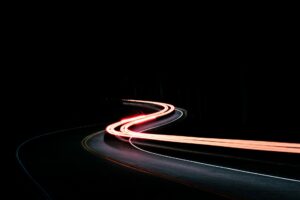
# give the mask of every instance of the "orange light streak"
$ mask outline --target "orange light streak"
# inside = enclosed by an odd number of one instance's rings
[[[296,143],[276,142],[265,141],[247,140],[231,139],[211,138],[195,137],[175,135],[168,135],[147,133],[147,134],[134,131],[130,130],[130,126],[131,127],[144,122],[153,120],[172,113],[175,109],[174,105],[163,103],[150,101],[136,100],[127,100],[125,101],[140,103],[149,104],[161,107],[162,109],[156,112],[149,114],[126,119],[120,121],[107,126],[106,131],[113,135],[131,138],[129,137],[144,139],[160,141],[181,143],[203,145],[244,149],[253,150],[270,151],[277,152],[296,153],[300,153],[300,144]],[[116,129],[119,128],[119,130]]]

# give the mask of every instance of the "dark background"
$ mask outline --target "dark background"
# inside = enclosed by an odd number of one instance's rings
[[[297,51],[299,40],[295,12],[280,12],[275,9],[265,9],[261,8],[254,12],[247,12],[244,7],[233,12],[222,8],[204,9],[184,14],[176,10],[162,16],[142,10],[132,13],[116,5],[111,8],[99,7],[92,11],[76,8],[76,4],[59,6],[49,5],[36,10],[32,4],[20,15],[12,25],[16,30],[12,31],[13,41],[11,47],[17,52],[12,62],[14,64],[12,84],[17,86],[12,90],[17,111],[16,117],[24,131],[16,133],[17,144],[30,136],[57,129],[101,121],[104,107],[114,107],[115,102],[123,98],[147,99],[168,102],[184,108],[189,112],[185,128],[190,130],[180,134],[200,134],[204,136],[214,134],[220,137],[257,137],[262,139],[299,141],[299,69],[299,56]]]
[[[263,57],[246,58],[238,60],[243,55],[250,52],[232,54],[228,51],[212,52],[199,51],[194,48],[188,49],[189,45],[167,50],[146,43],[144,48],[136,49],[132,52],[123,49],[120,53],[117,47],[110,51],[105,49],[113,46],[106,42],[104,47],[92,48],[92,40],[86,44],[74,45],[72,41],[66,42],[62,37],[49,42],[43,38],[40,44],[33,43],[27,53],[21,60],[27,67],[20,71],[19,88],[17,93],[16,104],[21,107],[19,117],[24,124],[23,131],[17,133],[17,143],[33,135],[53,130],[98,122],[106,117],[102,114],[114,115],[104,109],[118,105],[122,98],[155,100],[170,103],[188,110],[188,116],[186,120],[178,129],[179,134],[185,134],[220,137],[239,138],[251,138],[271,140],[299,141],[299,82],[297,67],[299,63],[296,58],[283,51],[275,53],[269,52]],[[132,46],[128,44],[128,49],[132,50]],[[260,51],[257,46],[253,51]]]
[[[17,126],[21,130],[14,132],[16,147],[26,139],[51,131],[83,125],[115,121],[120,118],[119,113],[123,113],[120,99],[127,98],[153,100],[171,103],[188,111],[188,117],[165,131],[172,133],[212,137],[255,139],[300,142],[299,72],[299,56],[295,50],[298,36],[295,25],[278,19],[260,19],[261,24],[251,23],[242,20],[233,24],[221,17],[211,22],[212,16],[206,16],[202,20],[196,21],[175,19],[149,23],[149,20],[136,21],[137,16],[133,16],[134,21],[120,18],[112,20],[113,16],[105,16],[93,22],[94,16],[78,17],[71,15],[54,19],[55,13],[42,18],[40,14],[27,13],[27,17],[17,19],[21,22],[16,35],[17,46],[13,46],[18,53],[14,60],[18,62],[13,70],[12,84],[16,86],[12,91],[14,112]],[[17,165],[17,179],[21,191],[34,194],[36,188],[27,191],[26,185],[30,182]]]

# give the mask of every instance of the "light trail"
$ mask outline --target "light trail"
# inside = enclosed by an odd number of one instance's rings
[[[162,108],[159,111],[149,114],[126,119],[120,121],[109,125],[106,129],[107,132],[113,135],[118,136],[130,138],[135,138],[152,140],[159,141],[171,142],[191,144],[204,145],[223,147],[235,148],[251,150],[270,151],[275,152],[296,153],[300,154],[300,144],[296,143],[276,142],[265,141],[247,140],[230,139],[212,138],[194,137],[188,136],[172,135],[168,135],[147,133],[143,133],[130,130],[130,128],[141,123],[147,122],[171,114],[175,109],[174,105],[163,103],[150,101],[136,100],[124,100],[132,103],[137,103],[148,104]]]

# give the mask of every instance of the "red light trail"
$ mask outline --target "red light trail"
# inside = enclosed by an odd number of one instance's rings
[[[162,117],[171,114],[175,109],[174,105],[163,103],[150,101],[136,100],[124,100],[132,103],[137,103],[148,104],[160,107],[161,109],[159,111],[145,115],[137,116],[130,118],[124,119],[120,121],[107,126],[106,131],[112,135],[130,138],[136,138],[152,140],[158,141],[173,142],[190,144],[205,145],[234,148],[253,150],[268,151],[279,152],[292,153],[296,153],[300,154],[300,144],[296,143],[276,142],[265,141],[247,140],[231,139],[211,138],[195,137],[175,135],[168,135],[147,133],[143,133],[130,130],[130,127]]]

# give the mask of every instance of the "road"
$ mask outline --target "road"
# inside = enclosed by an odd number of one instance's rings
[[[226,198],[235,199],[247,199],[251,200],[262,199],[300,199],[300,181],[295,179],[287,178],[242,170],[188,160],[164,155],[146,150],[134,144],[133,138],[153,139],[150,134],[141,132],[148,130],[173,122],[181,117],[183,112],[179,109],[174,108],[175,112],[171,112],[167,113],[168,117],[150,122],[145,125],[140,123],[148,121],[141,119],[145,116],[136,116],[132,118],[125,119],[110,126],[104,131],[96,133],[85,138],[82,143],[87,150],[95,154],[106,158],[123,166],[147,173],[166,178],[198,189],[216,194]],[[139,126],[130,131],[134,135],[129,135],[129,144],[123,137],[127,137],[126,129],[133,125],[136,119]],[[274,143],[262,142],[261,148],[268,147],[262,151],[265,151]],[[277,146],[272,146],[271,151],[277,150]],[[123,128],[124,123],[132,123]],[[254,146],[248,145],[251,150],[255,149]],[[110,131],[116,138],[108,135]],[[119,136],[124,136],[118,141]],[[280,149],[285,145],[279,145]],[[245,143],[242,140],[240,144]],[[122,128],[117,129],[120,125]],[[155,119],[151,117],[148,119]]]
[[[17,179],[16,199],[27,198],[32,200],[37,199],[95,199],[109,196],[112,199],[119,199],[123,198],[128,199],[176,199],[180,200],[183,198],[191,199],[196,196],[209,200],[219,200],[224,199],[210,193],[205,192],[159,177],[139,172],[112,162],[106,159],[102,159],[91,154],[84,149],[81,144],[82,139],[91,134],[103,129],[113,118],[106,121],[102,121],[95,126],[89,127],[88,126],[58,131],[49,134],[45,134],[31,139],[26,142],[19,148],[18,157],[22,165],[39,186],[36,186],[34,182],[26,175],[18,162],[17,168],[20,174]],[[120,117],[127,112],[133,110],[127,109],[122,114],[120,111]],[[41,191],[40,187],[44,188]]]
[[[20,162],[24,168],[44,192],[51,199],[88,199],[108,195],[112,198],[126,197],[133,199],[161,199],[165,198],[180,199],[185,198],[190,199],[196,197],[207,199],[300,199],[300,182],[295,179],[250,172],[243,170],[225,167],[221,163],[213,165],[167,155],[153,151],[149,151],[142,143],[152,143],[144,138],[136,139],[136,134],[151,135],[151,133],[141,133],[144,131],[151,130],[173,122],[180,119],[185,111],[175,108],[164,116],[143,121],[146,115],[121,120],[121,126],[113,128],[118,132],[124,133],[123,137],[111,134],[104,130],[99,132],[107,122],[103,122],[96,127],[89,127],[67,130],[57,134],[48,134],[34,138],[22,146],[17,153]],[[127,103],[128,104],[149,108],[157,112],[161,112],[161,107],[140,103]],[[141,120],[137,125],[128,126],[128,123],[135,122]],[[250,144],[249,149],[256,148],[256,145]],[[257,145],[263,148],[269,145]],[[127,126],[122,129],[123,124]],[[89,151],[85,151],[82,146]]]

